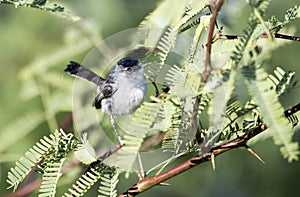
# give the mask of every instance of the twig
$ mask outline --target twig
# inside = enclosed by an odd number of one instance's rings
[[[201,83],[205,83],[210,75],[212,70],[211,61],[211,49],[213,38],[214,29],[216,24],[216,21],[218,13],[224,2],[224,0],[220,0],[216,3],[211,1],[210,7],[212,14],[210,21],[208,36],[206,47],[206,57],[205,68],[204,73],[201,79]],[[201,136],[201,133],[198,126],[198,122],[197,120],[199,105],[201,97],[200,95],[195,98],[195,101],[191,118],[191,123],[192,127],[196,140],[198,144],[201,144],[203,140]]]
[[[211,148],[207,153],[193,157],[182,163],[174,167],[167,171],[152,177],[146,177],[135,184],[130,188],[118,197],[129,197],[137,195],[147,190],[156,185],[158,185],[163,182],[194,167],[200,164],[210,160],[215,157],[230,150],[237,148],[243,147],[247,147],[247,141],[254,137],[267,129],[266,125],[262,123],[262,124],[251,131],[228,142],[222,145],[215,147]],[[300,110],[300,103],[285,111],[284,114],[288,114],[289,116],[295,113]]]
[[[65,131],[66,131],[71,128],[71,127],[73,123],[73,116],[71,112],[66,116],[66,117],[64,121],[61,123],[60,128],[64,130]]]
[[[198,126],[198,120],[197,115],[198,117],[198,112],[200,100],[201,99],[200,96],[198,96],[195,98],[195,102],[193,108],[193,112],[191,116],[191,124],[193,132],[195,136],[195,138],[197,142],[199,145],[202,144],[203,140],[201,134],[201,133]]]
[[[207,42],[206,49],[207,47],[206,54],[206,59],[204,75],[203,80],[206,81],[208,76],[210,75],[212,69],[211,64],[211,50],[213,35],[215,26],[218,13],[218,12],[223,4],[224,2],[224,0],[219,0],[217,3],[213,2],[210,4],[212,9],[212,16],[211,16],[209,29]]]
[[[300,37],[287,35],[283,34],[275,33],[272,34],[273,37],[282,39],[296,41],[300,42]],[[265,38],[267,35],[265,33],[260,36],[260,37]]]
[[[28,195],[34,190],[41,185],[42,181],[42,179],[38,179],[25,185],[21,188],[19,189],[15,192],[4,195],[3,197],[23,197]]]
[[[156,81],[153,81],[151,82],[155,89],[156,97],[160,94],[157,86],[155,82]]]
[[[286,117],[290,116],[300,110],[300,103],[298,103],[298,104],[292,107],[284,112],[285,117]]]
[[[91,163],[87,168],[84,173],[85,174],[92,168],[95,166],[99,164],[109,157],[116,152],[121,148],[123,147],[123,145],[119,143],[120,144],[118,144],[109,150],[99,157],[98,158],[96,161]]]
[[[217,40],[222,39],[232,40],[235,39],[240,39],[244,37],[240,35],[227,35],[220,33],[216,33],[216,34],[212,40],[212,43],[215,43]],[[278,33],[273,33],[270,35],[274,38],[276,38],[288,40],[300,42],[300,37],[287,35]],[[268,38],[268,35],[266,33],[262,33],[258,38]]]
[[[171,84],[169,85],[165,88],[162,90],[163,91],[155,96],[160,99],[164,96],[162,95],[164,95],[168,93],[173,85],[174,84]]]

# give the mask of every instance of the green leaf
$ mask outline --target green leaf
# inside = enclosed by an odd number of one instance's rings
[[[188,6],[189,8],[185,13],[180,22],[180,23],[177,24],[176,29],[180,29],[179,30],[180,33],[185,31],[197,25],[200,26],[203,26],[203,24],[207,24],[208,21],[206,19],[211,17],[205,17],[205,14],[204,9],[208,7],[210,2],[209,0],[204,0],[202,1],[190,1]],[[197,24],[201,23],[200,24],[200,25]]]
[[[274,75],[272,75],[270,74],[267,79],[271,82],[272,86],[270,87],[275,90],[278,96],[280,96],[288,92],[293,88],[296,86],[297,82],[295,79],[295,72],[285,72],[282,68],[278,67],[276,67],[276,68],[274,71]]]
[[[116,170],[114,167],[110,167],[102,163],[101,163],[97,165],[97,166],[89,168],[79,179],[76,183],[71,186],[73,187],[68,189],[69,192],[62,195],[65,197],[71,197],[75,195],[76,196],[83,196],[100,178],[101,177],[105,175],[108,176],[108,175],[112,177],[116,174]],[[117,184],[117,182],[118,181],[114,180],[114,183]]]
[[[49,137],[45,136],[31,148],[25,153],[25,157],[21,157],[19,161],[17,162],[15,167],[10,169],[7,176],[7,181],[10,185],[10,187],[14,187],[14,191],[17,187],[24,179],[29,173],[32,169],[34,167],[54,148],[57,144],[57,140],[54,134],[51,134]]]
[[[61,16],[68,19],[68,20],[75,21],[79,20],[80,19],[79,17],[74,15],[68,10],[67,10],[65,6],[60,5],[56,3],[49,2],[48,0],[25,0],[27,1],[21,0],[0,0],[0,4],[5,4],[14,5],[16,8],[21,6],[22,7],[26,7],[38,9],[45,11],[51,12],[59,16]]]
[[[83,133],[83,137],[81,139],[81,143],[78,144],[74,153],[75,157],[80,161],[85,164],[89,164],[97,160],[97,156],[95,151],[93,147],[90,144],[87,138],[87,133]]]
[[[100,185],[98,191],[99,192],[98,196],[116,197],[117,196],[117,192],[116,187],[119,181],[118,176],[119,178],[119,174],[116,170],[116,172],[112,174],[104,174],[104,175],[100,177]]]
[[[254,36],[256,39],[256,29],[259,24],[259,20],[256,15],[252,13],[250,17],[248,22],[249,26],[245,29],[244,28],[244,33],[243,38],[239,39],[239,43],[236,45],[236,49],[235,50],[232,54],[231,57],[232,62],[233,60],[232,66],[233,68],[237,68],[244,55],[246,54],[245,51],[247,52],[247,47],[252,44],[253,38]],[[261,0],[263,1],[259,1],[254,5],[250,5],[259,13],[257,14],[261,14],[265,12],[268,4],[269,4],[270,1],[268,0]]]
[[[292,142],[293,131],[291,126],[289,124],[284,115],[284,110],[279,101],[275,90],[271,88],[272,84],[267,80],[268,74],[260,67],[258,67],[253,74],[257,77],[253,79],[253,78],[247,80],[248,82],[247,86],[248,90],[253,97],[255,101],[259,106],[263,119],[265,123],[268,127],[271,135],[276,145],[281,146],[280,150],[284,157],[290,162],[294,160],[298,160],[299,150],[298,146],[293,143]],[[251,73],[252,71],[247,70]]]
[[[45,196],[50,197],[48,196],[55,197],[57,183],[61,175],[61,169],[65,159],[60,159],[59,161],[55,162],[47,162],[46,165],[42,179],[42,183],[39,189],[39,197]]]

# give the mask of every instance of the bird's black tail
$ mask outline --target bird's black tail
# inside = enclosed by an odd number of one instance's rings
[[[67,67],[64,71],[76,77],[82,78],[91,82],[96,83],[94,84],[99,85],[103,83],[104,81],[104,79],[100,77],[100,76],[76,62],[72,61],[70,61],[70,62],[67,66]]]
[[[64,71],[69,73],[73,75],[76,75],[77,74],[80,67],[81,67],[83,66],[78,63],[73,61],[69,61],[71,62],[67,65],[67,67]]]

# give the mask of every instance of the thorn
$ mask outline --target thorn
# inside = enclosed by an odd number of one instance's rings
[[[250,148],[251,147],[246,146],[246,150],[248,151],[254,156],[262,163],[265,164],[264,160],[256,153]]]
[[[138,151],[137,155],[140,168],[140,172],[138,174],[140,180],[146,177],[146,176],[143,166],[140,154]]]
[[[211,154],[211,159],[212,167],[214,171],[216,170],[215,159],[215,155],[213,154]]]
[[[159,183],[159,186],[171,186],[171,184],[163,182]]]
[[[136,172],[139,179],[139,181],[140,181],[145,178],[145,175],[140,172]]]

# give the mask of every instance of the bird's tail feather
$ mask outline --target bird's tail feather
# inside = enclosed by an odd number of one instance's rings
[[[71,62],[67,65],[67,67],[64,71],[76,77],[82,78],[89,81],[94,83],[97,85],[99,85],[104,82],[104,79],[92,71],[78,63],[73,61],[69,61]]]

